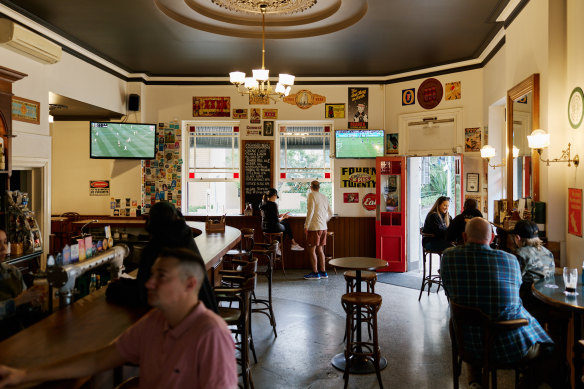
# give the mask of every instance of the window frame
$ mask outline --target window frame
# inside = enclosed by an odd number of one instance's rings
[[[241,142],[240,121],[226,120],[217,121],[201,120],[189,120],[183,121],[182,132],[182,153],[183,157],[182,172],[182,189],[181,198],[182,211],[184,215],[193,214],[188,212],[189,207],[188,196],[188,187],[189,183],[205,182],[233,182],[238,183],[241,189]],[[235,149],[234,145],[237,144],[237,158],[232,158],[232,163],[231,167],[224,166],[216,168],[214,167],[208,167],[198,168],[196,164],[196,139],[197,137],[196,132],[189,131],[192,126],[201,126],[232,127],[233,131],[229,133],[226,133],[225,137],[237,137],[236,143],[232,141],[232,157],[234,157]],[[198,177],[197,170],[203,170],[207,172],[215,170],[219,170],[227,174],[231,173],[231,177],[216,177],[212,178],[206,177]],[[195,139],[193,144],[194,156],[192,167],[190,159],[190,146],[191,138]],[[220,137],[222,136],[200,135],[199,137]],[[241,201],[238,201],[240,214],[242,212],[241,207]],[[194,178],[190,178],[191,169],[193,170]]]

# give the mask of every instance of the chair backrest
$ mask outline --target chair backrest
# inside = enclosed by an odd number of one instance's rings
[[[491,352],[495,338],[504,332],[513,330],[528,324],[528,319],[519,319],[499,321],[490,320],[490,317],[478,308],[461,305],[450,300],[451,321],[450,322],[450,334],[452,342],[452,347],[456,348],[458,356],[464,361],[468,362],[493,365]],[[471,326],[479,327],[481,331],[483,343],[483,353],[480,357],[470,351],[464,337],[464,330]]]
[[[251,251],[254,245],[254,238],[255,230],[252,228],[242,228],[241,231],[241,250],[246,251]]]
[[[423,230],[423,227],[420,227],[420,235],[423,237],[434,237],[434,234],[429,233],[425,233]]]

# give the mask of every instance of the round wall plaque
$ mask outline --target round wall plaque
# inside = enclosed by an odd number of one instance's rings
[[[423,108],[428,109],[432,109],[436,107],[440,102],[442,98],[443,94],[443,88],[441,82],[433,78],[424,80],[418,89],[417,97],[419,105]]]
[[[577,129],[581,125],[583,117],[584,109],[584,97],[582,89],[579,87],[575,87],[572,92],[569,99],[568,110],[568,117],[572,128]]]

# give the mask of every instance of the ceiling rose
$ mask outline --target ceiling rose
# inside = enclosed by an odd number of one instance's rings
[[[316,4],[317,0],[210,0],[215,4],[230,11],[239,12],[250,14],[260,14],[264,9],[266,14],[291,14],[304,11]]]

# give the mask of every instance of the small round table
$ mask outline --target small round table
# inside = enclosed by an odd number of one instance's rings
[[[364,257],[342,257],[333,259],[328,263],[332,266],[356,271],[356,291],[361,293],[361,271],[366,270],[373,270],[385,267],[389,264],[387,262],[376,258]],[[370,358],[358,359],[352,362],[350,368],[350,373],[355,374],[362,374],[375,373],[375,368]],[[346,362],[344,353],[339,353],[332,358],[332,365],[340,371],[345,371]],[[362,339],[361,330],[361,315],[357,314],[357,324],[356,328],[357,334],[357,339],[360,343]],[[387,361],[384,357],[380,357],[380,369],[384,369],[387,365]]]

